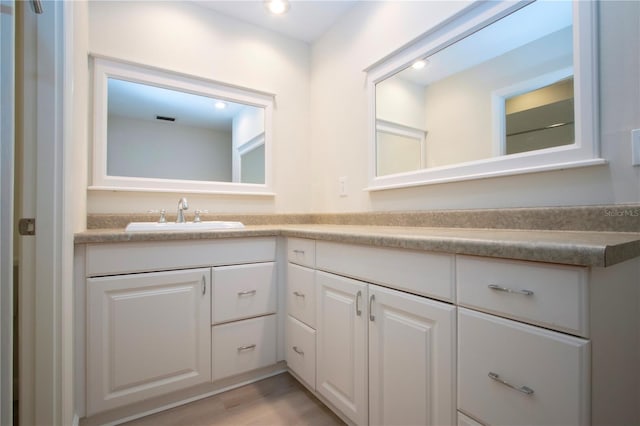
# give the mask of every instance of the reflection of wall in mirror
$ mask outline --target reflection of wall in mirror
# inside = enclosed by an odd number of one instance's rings
[[[428,167],[436,167],[489,158],[493,155],[492,115],[491,92],[534,77],[572,65],[572,28],[568,27],[466,70],[429,85],[425,91],[426,105],[426,120],[429,137],[427,148]]]
[[[265,151],[264,147],[265,117],[265,112],[263,108],[248,106],[244,106],[236,115],[233,120],[232,126],[233,142],[233,181],[247,183],[265,183]],[[243,146],[250,144],[261,137],[262,146],[253,148],[249,151],[243,150]]]
[[[260,184],[264,183],[265,173],[265,146],[263,144],[241,155],[241,165],[242,163],[240,182],[245,183],[251,183]]]
[[[376,167],[376,176],[383,176],[398,173],[418,170],[423,167],[421,159],[422,153],[421,141],[417,139],[401,135],[386,132],[378,130],[376,133],[377,158]]]
[[[425,118],[426,114],[425,110],[424,89],[421,85],[398,78],[392,77],[380,82],[376,85],[376,119],[390,122],[417,129],[425,130]]]
[[[390,78],[380,82],[376,86],[376,123],[383,121],[393,126],[394,124],[424,132],[426,115],[424,97],[424,89],[421,85],[398,78]],[[376,176],[383,176],[398,173],[418,170],[424,167],[427,161],[423,158],[425,153],[423,145],[425,141],[410,137],[404,136],[392,131],[383,131],[379,129],[377,124],[376,139]]]
[[[191,126],[183,126],[176,122],[166,122],[126,118],[121,116],[109,115],[108,123],[107,175],[114,176],[141,177],[188,180],[231,182],[231,134],[227,132]]]

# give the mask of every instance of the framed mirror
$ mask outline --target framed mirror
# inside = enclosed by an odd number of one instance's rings
[[[369,95],[370,181],[369,191],[601,164],[606,162],[599,158],[598,136],[596,52],[596,11],[594,2],[547,1],[515,2],[475,2],[450,20],[384,59],[366,69]]]
[[[106,190],[257,194],[271,195],[271,121],[274,95],[162,70],[94,56],[94,106],[93,181],[89,189]]]

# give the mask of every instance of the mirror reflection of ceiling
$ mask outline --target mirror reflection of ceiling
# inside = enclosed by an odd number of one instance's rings
[[[156,120],[156,116],[175,118],[175,123],[180,125],[218,130],[230,131],[233,119],[245,105],[224,101],[225,109],[220,109],[215,106],[220,100],[204,96],[143,84],[118,79],[108,78],[108,114],[142,120]]]
[[[535,1],[428,56],[415,59],[424,63],[421,69],[410,65],[394,75],[376,83],[375,91],[376,137],[376,176],[464,164],[512,153],[530,151],[574,143],[573,131],[568,127],[540,132],[535,143],[505,146],[505,112],[504,103],[507,98],[533,91],[571,75],[573,63],[573,3],[568,1]],[[550,107],[518,115],[527,119],[560,111],[562,116],[546,118],[543,128],[560,122],[573,122],[573,86],[563,101],[572,111]],[[410,150],[395,137],[390,139],[389,135],[403,135],[409,130],[427,135],[421,142],[417,139],[419,150]],[[420,155],[420,166],[398,166],[406,163],[405,158]],[[547,135],[562,133],[562,137],[546,140]],[[398,129],[389,130],[390,123]],[[518,132],[525,131],[518,124]],[[385,122],[385,131],[379,126]],[[521,136],[512,139],[526,139]],[[511,128],[513,120],[508,120]]]
[[[549,35],[572,26],[572,1],[537,1],[527,6],[438,52],[428,57],[425,68],[420,69],[408,68],[397,75],[402,79],[424,86],[480,64]],[[571,54],[571,44],[569,43],[567,53]]]

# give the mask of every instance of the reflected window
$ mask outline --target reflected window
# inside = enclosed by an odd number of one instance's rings
[[[574,113],[573,76],[555,83],[526,93],[511,97],[505,100],[505,123],[506,141],[505,154],[512,154],[571,144],[575,141]]]

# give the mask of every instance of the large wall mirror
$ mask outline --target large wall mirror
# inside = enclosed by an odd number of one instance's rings
[[[94,74],[94,108],[93,183],[89,189],[151,191],[271,194],[270,175],[270,124],[273,102],[273,95],[156,69],[103,58],[93,58]]]
[[[598,133],[595,19],[595,2],[541,1],[514,3],[510,2],[480,2],[473,4],[446,23],[367,69],[370,101],[370,190],[375,190],[591,165],[605,163],[598,156]]]

